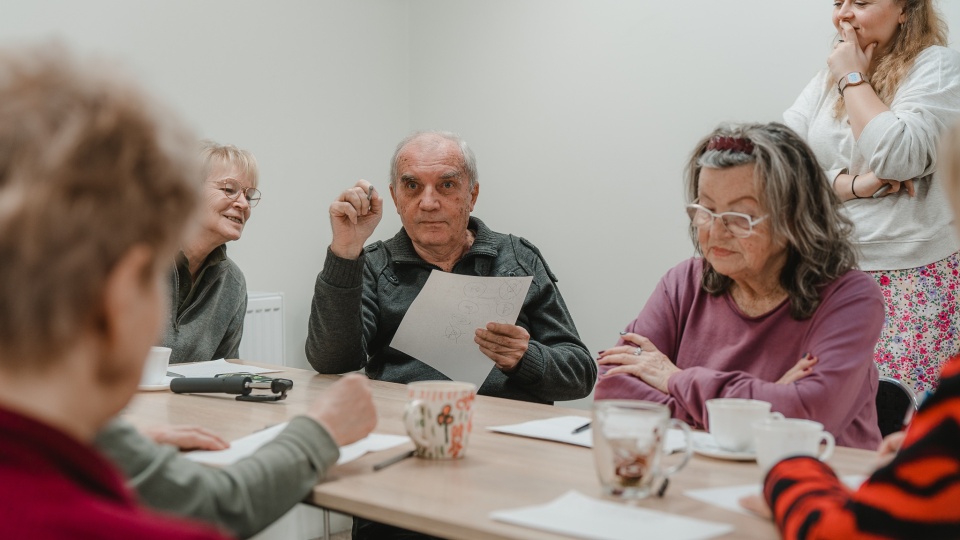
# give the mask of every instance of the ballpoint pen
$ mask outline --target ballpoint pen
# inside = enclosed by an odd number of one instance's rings
[[[373,466],[373,471],[378,471],[389,466],[399,462],[410,457],[413,457],[416,453],[415,449],[392,457],[382,462],[378,463]]]
[[[587,422],[573,430],[571,434],[578,434],[584,431],[585,431],[591,427],[591,422]]]

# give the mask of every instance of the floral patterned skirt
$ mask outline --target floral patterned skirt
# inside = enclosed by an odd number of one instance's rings
[[[884,328],[875,350],[875,360],[882,375],[890,376],[910,385],[919,393],[934,390],[937,385],[941,366],[960,351],[958,332],[960,328],[960,310],[957,305],[957,296],[960,291],[960,254],[956,253],[940,261],[913,269],[869,272],[880,285],[886,304]]]

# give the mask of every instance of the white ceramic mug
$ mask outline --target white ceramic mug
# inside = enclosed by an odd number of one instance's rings
[[[592,425],[594,458],[597,472],[603,491],[607,494],[633,499],[645,498],[659,485],[655,480],[673,475],[686,465],[692,453],[690,431],[687,425],[676,419],[671,419],[669,409],[661,404],[636,400],[601,400],[594,403]],[[686,442],[685,455],[678,464],[665,468],[662,463],[665,442],[670,427],[676,427],[684,431]]]
[[[140,384],[142,386],[148,386],[164,384],[169,364],[169,360],[172,350],[167,347],[152,346],[149,352],[143,367]]]
[[[775,412],[771,413],[771,403],[763,401],[750,399],[732,398],[714,398],[706,401],[709,431],[717,444],[721,449],[732,452],[752,452],[754,448],[754,439],[751,425],[757,421],[773,418],[783,418],[782,414]]]
[[[753,423],[752,427],[756,445],[757,461],[764,473],[776,463],[786,457],[801,455],[811,456],[821,460],[829,459],[833,452],[835,445],[835,440],[831,433],[824,430],[824,426],[818,422],[801,419],[771,419]]]
[[[424,381],[407,384],[409,402],[405,406],[403,417],[406,430],[416,446],[416,456],[429,459],[456,459],[464,456],[472,428],[473,405],[476,395],[476,386],[471,383],[448,381]]]

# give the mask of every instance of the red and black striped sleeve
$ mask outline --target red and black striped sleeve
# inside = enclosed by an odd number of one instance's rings
[[[798,457],[784,460],[772,468],[764,483],[764,495],[773,512],[777,526],[785,539],[822,539],[893,538],[960,539],[960,357],[955,357],[944,368],[937,392],[926,400],[910,426],[900,451],[889,464],[879,469],[855,492],[844,486],[830,468],[814,458]]]

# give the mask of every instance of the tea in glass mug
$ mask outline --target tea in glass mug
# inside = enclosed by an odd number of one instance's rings
[[[692,452],[689,428],[682,422],[670,418],[669,410],[665,405],[635,400],[602,400],[594,402],[592,427],[594,444],[593,450],[598,477],[605,493],[626,498],[643,498],[649,495],[658,484],[659,479],[667,477],[683,468],[689,460]],[[668,430],[673,425],[684,431],[686,439],[686,454],[680,463],[672,467],[664,468],[661,463]]]

